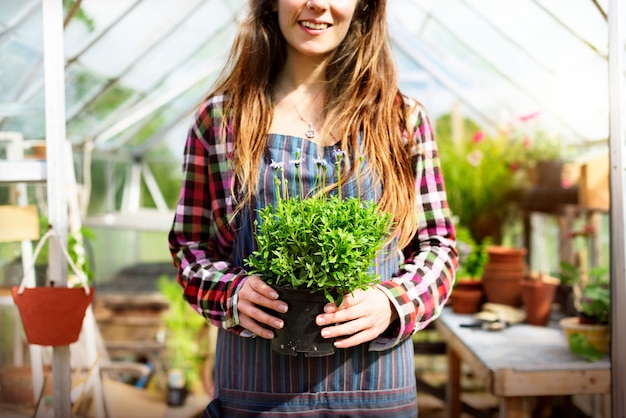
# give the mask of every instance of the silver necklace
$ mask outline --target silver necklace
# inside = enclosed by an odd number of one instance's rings
[[[298,108],[284,87],[283,88],[287,98],[294,108],[297,114],[301,121],[308,125],[308,129],[306,130],[305,135],[307,139],[312,139],[316,137],[317,133],[314,128],[313,125],[315,121],[307,121],[300,112]],[[320,93],[321,91],[314,96],[312,101],[314,101]]]

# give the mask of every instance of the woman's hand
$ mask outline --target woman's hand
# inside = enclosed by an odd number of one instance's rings
[[[323,338],[340,338],[335,341],[336,348],[349,348],[373,340],[386,330],[397,315],[388,298],[381,290],[375,287],[371,287],[366,290],[357,290],[351,295],[346,295],[338,308],[333,304],[327,304],[324,309],[325,313],[317,316],[316,321],[317,325],[326,326],[321,332]],[[344,335],[349,337],[341,339]]]
[[[248,330],[263,338],[270,339],[274,337],[274,332],[263,325],[268,325],[273,328],[280,329],[285,325],[282,320],[269,314],[260,308],[260,306],[272,309],[279,312],[286,312],[288,307],[286,303],[278,300],[278,293],[257,276],[250,276],[245,281],[238,294],[238,299],[237,306],[239,318],[239,325]]]

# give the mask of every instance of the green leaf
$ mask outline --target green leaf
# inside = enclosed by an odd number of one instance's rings
[[[587,360],[591,362],[597,361],[603,358],[604,355],[594,346],[589,343],[583,334],[577,333],[572,333],[569,337],[569,342],[571,351],[575,354],[581,356]]]

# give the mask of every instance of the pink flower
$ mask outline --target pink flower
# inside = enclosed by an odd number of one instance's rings
[[[532,144],[532,142],[529,136],[528,135],[524,135],[523,142],[524,147],[527,148],[531,148]]]
[[[475,144],[477,144],[481,142],[485,139],[485,134],[483,131],[479,130],[480,131],[475,132],[473,136],[472,137],[472,142]]]
[[[534,112],[532,113],[520,116],[519,117],[518,119],[522,122],[526,122],[533,119],[538,118],[536,117],[540,116],[541,112]]]

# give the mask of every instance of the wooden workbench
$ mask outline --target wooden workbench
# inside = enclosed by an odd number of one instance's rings
[[[610,362],[608,356],[597,362],[588,362],[570,352],[562,330],[555,326],[540,327],[521,324],[513,325],[501,331],[489,331],[473,328],[464,328],[459,325],[475,321],[472,315],[455,314],[449,308],[445,308],[441,316],[435,321],[437,329],[446,341],[449,371],[449,377],[446,389],[448,418],[459,418],[461,413],[460,388],[460,372],[461,362],[467,363],[478,378],[483,380],[487,389],[499,399],[499,418],[523,418],[531,415],[525,399],[540,396],[591,394],[610,394]]]

